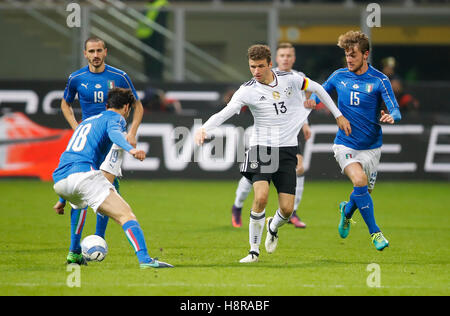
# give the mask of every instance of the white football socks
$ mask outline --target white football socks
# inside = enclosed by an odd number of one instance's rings
[[[295,195],[294,206],[294,211],[296,211],[301,201],[304,188],[304,176],[298,176],[297,178]]]
[[[284,218],[279,209],[278,208],[270,224],[270,230],[275,233],[277,233],[279,227],[283,226],[284,224],[288,222],[289,218]]]
[[[251,211],[249,224],[249,241],[251,249],[249,250],[252,251],[257,252],[259,255],[259,247],[261,243],[262,235],[264,227],[265,221],[265,209],[262,213],[257,213],[253,211]]]
[[[237,208],[242,208],[242,207],[252,188],[252,183],[247,178],[243,177],[242,177],[239,182],[236,192],[236,196],[234,204]]]

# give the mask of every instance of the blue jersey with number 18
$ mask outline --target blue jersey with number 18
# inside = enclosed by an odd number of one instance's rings
[[[130,79],[126,73],[121,70],[105,64],[105,70],[100,73],[94,73],[89,70],[89,66],[84,67],[70,75],[65,89],[63,98],[67,103],[72,103],[77,93],[82,112],[82,120],[84,120],[91,116],[96,115],[106,110],[106,103],[108,90],[117,87],[128,89],[131,89],[137,101],[138,97],[135,89]]]
[[[326,81],[323,85],[324,89],[329,93],[335,89],[338,96],[338,107],[342,114],[351,123],[352,133],[347,137],[344,131],[339,130],[333,143],[343,145],[358,150],[364,150],[378,148],[382,146],[382,130],[379,122],[382,104],[384,102],[389,112],[396,122],[401,119],[399,108],[388,77],[373,67],[369,64],[368,70],[363,75],[358,75],[344,68],[335,71]],[[321,101],[315,96],[316,102],[318,103]]]
[[[133,148],[126,140],[124,134],[126,126],[126,122],[123,116],[113,111],[108,110],[91,117],[80,123],[71,138],[66,149],[61,156],[59,164],[53,174],[53,178],[55,183],[65,178],[71,174],[79,172],[87,172],[93,170],[97,170],[109,151],[112,143],[115,143],[127,151]]]

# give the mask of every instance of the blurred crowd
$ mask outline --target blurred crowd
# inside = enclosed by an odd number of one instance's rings
[[[382,60],[382,72],[390,79],[393,90],[402,113],[406,111],[414,111],[418,110],[420,105],[419,102],[412,94],[405,92],[403,85],[403,80],[396,72],[397,60],[393,57],[387,57]]]

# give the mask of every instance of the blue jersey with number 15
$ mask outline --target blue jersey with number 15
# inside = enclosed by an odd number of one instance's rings
[[[71,138],[66,149],[61,156],[59,164],[53,174],[53,178],[55,183],[65,178],[71,174],[79,172],[87,172],[93,170],[97,170],[105,158],[112,144],[115,143],[127,151],[133,148],[126,140],[124,134],[126,127],[126,123],[124,117],[113,111],[108,110],[91,117],[80,123]]]
[[[89,70],[89,66],[84,67],[70,75],[65,89],[63,98],[67,103],[72,103],[77,93],[82,112],[82,120],[84,120],[91,116],[96,115],[106,110],[106,103],[108,90],[117,87],[128,89],[131,89],[137,101],[138,97],[135,89],[130,79],[126,73],[121,70],[105,64],[105,70],[100,73],[94,73]]]
[[[369,64],[368,70],[362,75],[358,75],[345,68],[335,71],[326,81],[323,85],[324,89],[329,93],[335,89],[338,96],[338,108],[351,125],[352,132],[349,136],[345,136],[345,132],[339,129],[334,142],[336,144],[344,145],[357,150],[364,150],[378,148],[382,146],[382,130],[379,122],[381,109],[383,101],[396,122],[401,119],[401,117],[398,104],[396,100],[388,77],[373,67]],[[321,102],[315,95],[316,103]]]

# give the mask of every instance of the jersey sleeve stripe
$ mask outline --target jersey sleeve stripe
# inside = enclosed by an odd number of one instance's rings
[[[391,98],[391,97],[388,90],[385,85],[382,79],[378,77],[374,76],[370,74],[369,75],[371,76],[379,80],[380,80],[381,84],[383,85],[383,87],[385,90],[390,102],[391,102],[392,106],[396,107],[395,106],[395,104]]]
[[[67,90],[70,90],[70,85],[72,81],[74,78],[84,74],[88,72],[82,72],[82,73],[75,75],[72,77],[70,77],[70,78],[67,85]],[[67,95],[64,95],[64,100],[67,101],[68,101],[67,99]]]
[[[134,89],[128,77],[123,74],[119,73],[120,72],[115,72],[108,69],[107,70],[108,72],[121,76],[125,81],[128,85],[128,88],[132,90],[134,95]],[[135,98],[136,96],[136,100],[138,100],[137,94],[136,92]]]

